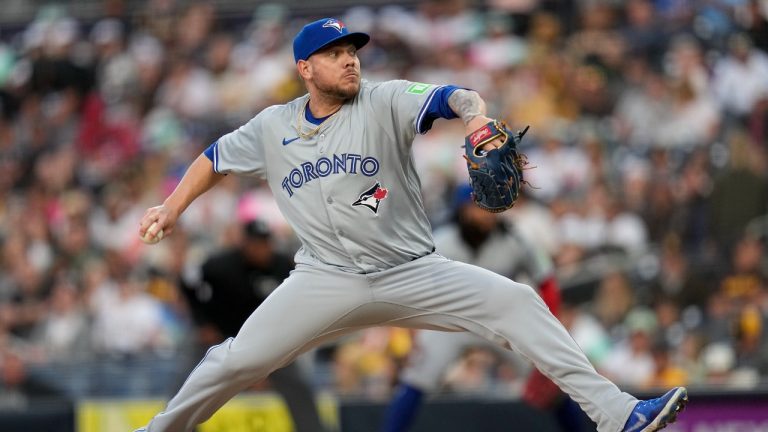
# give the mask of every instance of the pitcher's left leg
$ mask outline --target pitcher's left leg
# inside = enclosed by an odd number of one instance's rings
[[[552,314],[532,287],[492,274],[486,277],[489,302],[486,308],[486,317],[478,317],[477,322],[483,324],[496,337],[501,336],[511,347],[530,359],[540,371],[551,379],[578,404],[598,426],[599,431],[613,432],[622,430],[627,418],[637,402],[636,398],[622,391],[613,383],[598,373],[568,332]]]
[[[412,309],[410,317],[392,325],[452,329],[465,329],[519,352],[530,360],[578,403],[591,419],[597,423],[599,432],[616,432],[622,429],[637,401],[634,397],[619,390],[615,384],[597,373],[582,351],[559,321],[551,314],[545,304],[532,288],[478,267],[448,260],[437,255],[430,255],[403,267],[400,272],[390,274],[386,271],[376,277],[376,298]]]

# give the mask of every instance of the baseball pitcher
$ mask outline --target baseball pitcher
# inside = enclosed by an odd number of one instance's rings
[[[211,348],[164,409],[143,429],[152,432],[186,432],[207,419],[234,395],[313,347],[359,329],[383,325],[451,331],[469,331],[523,355],[581,406],[602,432],[659,430],[674,420],[687,399],[686,389],[677,387],[658,399],[639,401],[597,373],[577,345],[532,288],[476,266],[453,261],[436,254],[411,153],[411,145],[416,134],[428,132],[436,118],[461,118],[467,128],[466,158],[477,203],[488,210],[499,211],[513,204],[522,181],[516,145],[522,135],[509,132],[503,124],[486,116],[485,104],[476,92],[451,86],[439,86],[398,80],[378,83],[362,81],[357,51],[369,41],[368,34],[351,32],[339,19],[325,18],[305,25],[292,42],[297,70],[309,93],[286,104],[268,107],[240,128],[220,138],[192,163],[182,180],[162,205],[148,209],[140,222],[139,235],[147,239],[171,235],[178,218],[190,203],[228,174],[256,176],[266,180],[281,211],[301,241],[294,272],[248,317],[237,336]]]

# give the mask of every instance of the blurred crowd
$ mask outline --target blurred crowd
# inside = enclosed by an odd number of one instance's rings
[[[339,16],[350,28],[372,34],[372,42],[359,52],[365,79],[401,79],[474,88],[489,102],[489,112],[517,128],[532,126],[523,143],[530,165],[525,198],[503,215],[555,259],[567,307],[561,318],[598,368],[621,385],[645,388],[683,384],[751,388],[768,383],[768,89],[768,0],[485,0],[421,0],[403,6],[353,7]],[[148,0],[140,12],[128,12],[121,1],[106,1],[102,20],[78,20],[59,7],[43,8],[33,22],[0,31],[0,374],[1,403],[18,403],[11,395],[60,393],[72,396],[171,393],[177,384],[170,373],[194,341],[188,308],[178,290],[179,282],[196,277],[206,256],[238,242],[240,224],[256,217],[269,223],[279,250],[291,253],[298,245],[262,182],[230,176],[188,208],[174,234],[153,247],[142,244],[136,233],[144,209],[160,203],[182,176],[186,166],[214,140],[242,124],[260,110],[303,94],[292,58],[291,37],[312,17],[297,16],[280,4],[261,4],[248,16],[223,18],[211,3]],[[407,330],[374,330],[343,341],[316,357],[330,376],[322,381],[341,393],[379,395],[389,390],[411,345]],[[464,133],[462,122],[438,121],[433,131],[417,139],[413,152],[425,192],[424,200],[435,228],[450,221],[449,196],[467,177],[460,149]],[[508,370],[481,351],[471,349],[449,376],[454,388],[481,390]]]

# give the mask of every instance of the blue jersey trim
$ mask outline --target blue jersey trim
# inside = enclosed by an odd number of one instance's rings
[[[218,139],[208,147],[203,153],[213,164],[213,170],[218,173],[219,172],[218,167]]]
[[[434,121],[439,118],[452,119],[459,117],[453,111],[448,104],[448,99],[452,93],[461,88],[453,85],[440,86],[434,89],[422,107],[417,117],[416,126],[417,133],[424,134],[430,130]]]
[[[330,117],[330,115],[319,118],[314,117],[310,110],[308,103],[307,104],[305,110],[305,119],[309,122],[316,125],[319,125],[324,121]]]

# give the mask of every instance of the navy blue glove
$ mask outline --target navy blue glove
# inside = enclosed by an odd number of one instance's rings
[[[522,171],[527,164],[527,158],[518,151],[517,147],[528,127],[516,134],[508,130],[503,121],[493,120],[474,132],[465,138],[465,156],[469,173],[470,182],[473,189],[473,199],[478,206],[490,212],[501,212],[511,208],[519,197],[520,190],[525,182]],[[487,151],[483,150],[483,146],[500,137],[504,144]]]

